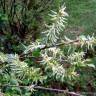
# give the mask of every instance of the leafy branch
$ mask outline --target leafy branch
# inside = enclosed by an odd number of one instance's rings
[[[82,48],[83,46],[86,46],[89,49],[90,48],[93,49],[94,44],[96,44],[96,38],[92,36],[91,38],[90,36],[84,36],[83,35],[77,38],[76,40],[72,40],[66,37],[65,37],[65,41],[62,41],[62,43],[59,43],[54,45],[53,44],[48,46],[48,45],[42,45],[42,44],[41,45],[31,45],[31,46],[29,45],[28,47],[26,47],[26,50],[27,50],[25,54],[23,53],[21,54],[21,58],[22,58],[22,55],[26,55],[26,53],[28,54],[30,54],[30,52],[34,51],[36,49],[44,50],[44,49],[52,48],[52,47],[59,47],[65,45],[66,46],[72,44],[72,45],[77,45],[77,46],[80,46]],[[29,46],[30,46],[30,47]]]

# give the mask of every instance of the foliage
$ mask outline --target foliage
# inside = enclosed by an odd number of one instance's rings
[[[53,21],[52,25],[48,25],[50,26],[47,25],[48,29],[48,31],[47,29],[44,33],[48,36],[47,37],[45,40],[47,44],[48,42],[48,40],[52,42],[52,44],[56,43],[59,38],[58,39],[58,35],[60,35],[60,32],[64,30],[62,29],[65,28],[64,22],[65,23],[67,22],[65,20],[67,19],[65,17],[69,15],[65,12],[65,8],[67,7],[63,6],[60,8],[58,13],[52,10],[51,13],[53,13],[48,15],[50,16],[52,21]]]
[[[4,96],[50,96],[55,94],[53,93],[45,92],[43,87],[43,91],[41,86],[42,86],[69,91],[80,92],[81,95],[82,93],[83,92],[96,91],[95,76],[95,70],[96,72],[95,64],[96,56],[95,58],[96,48],[95,50],[96,39],[95,35],[86,35],[88,36],[82,35],[78,36],[74,39],[65,35],[63,37],[62,35],[67,25],[67,18],[70,18],[66,11],[66,7],[65,4],[62,5],[63,0],[30,0],[26,1],[22,0],[11,0],[4,2],[6,1],[1,0],[0,15],[0,36],[1,34],[0,41],[1,42],[0,49],[0,93],[4,94]],[[62,96],[65,95],[64,93]],[[45,14],[50,14],[48,15]],[[29,37],[32,36],[31,38]],[[27,41],[26,39],[27,36]],[[42,89],[40,90],[37,89]]]

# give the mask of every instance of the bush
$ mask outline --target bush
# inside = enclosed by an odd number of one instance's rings
[[[81,35],[76,37],[74,40],[69,37],[65,35],[63,37],[64,29],[65,29],[67,24],[67,20],[69,16],[67,12],[66,13],[66,8],[64,2],[62,4],[62,0],[48,0],[44,1],[40,0],[17,1],[13,0],[12,2],[9,0],[5,2],[5,1],[1,0],[0,15],[0,32],[1,36],[0,41],[1,42],[0,49],[0,90],[0,94],[4,94],[4,96],[47,96],[56,95],[57,91],[59,96],[63,96],[67,94],[75,95],[79,95],[76,93],[84,94],[81,92],[93,92],[96,90],[95,86],[95,52],[95,48],[96,40],[94,34],[89,36]],[[59,94],[59,92],[65,94]]]

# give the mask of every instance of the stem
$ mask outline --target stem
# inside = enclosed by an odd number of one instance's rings
[[[42,50],[53,47],[56,47],[61,46],[66,44],[67,45],[79,42],[79,40],[74,40],[70,42],[65,42],[54,45],[49,46],[45,46],[45,47],[40,50]]]
[[[28,86],[14,85],[3,84],[5,85],[0,85],[2,87],[8,86],[9,87],[18,87],[22,88],[26,87],[30,89],[30,90],[34,89],[39,90],[43,90],[47,91],[56,92],[68,94],[74,96],[83,96],[74,92],[70,92],[66,90],[62,90],[58,89],[48,88],[40,86],[36,86],[32,85]]]
[[[43,50],[54,47],[58,47],[64,45],[75,44],[75,43],[79,44],[79,40],[72,40],[74,41],[60,43],[55,45],[51,45],[49,46],[45,45],[42,49],[41,47],[40,50]],[[27,55],[31,53],[31,52],[30,50],[27,54],[23,54],[23,52],[20,56],[20,58],[26,57],[24,56]]]

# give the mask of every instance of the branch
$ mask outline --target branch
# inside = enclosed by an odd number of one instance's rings
[[[46,45],[43,49],[42,47],[41,50],[48,49],[46,48],[56,47],[64,45],[74,44],[75,43],[79,43],[79,40],[72,40],[74,41],[60,43],[55,45],[47,46]]]
[[[68,94],[74,96],[83,96],[74,92],[70,92],[66,90],[55,89],[51,88],[47,88],[45,87],[32,85],[28,86],[23,86],[19,85],[21,86],[17,85],[13,85],[5,84],[4,85],[0,85],[2,87],[8,86],[9,87],[18,87],[22,88],[26,87],[31,90],[34,89],[39,90],[43,90],[47,91],[56,92]]]
[[[45,46],[40,48],[39,46],[40,51],[41,50],[43,50],[54,47],[58,47],[64,45],[75,44],[79,44],[80,43],[79,40],[75,40],[68,42],[64,42],[54,45],[49,45],[51,46],[45,45]],[[27,54],[23,54],[23,53],[19,56],[20,58],[27,57],[25,55],[31,54],[31,49]],[[42,46],[42,45],[41,44],[41,46]],[[29,57],[30,57],[30,56],[29,55]]]

